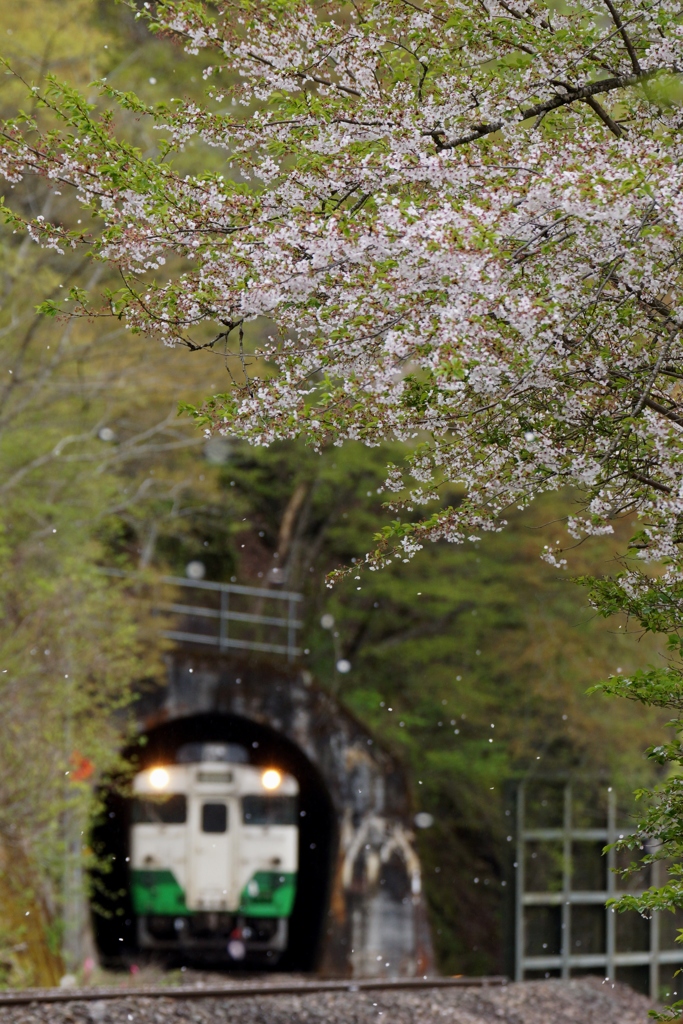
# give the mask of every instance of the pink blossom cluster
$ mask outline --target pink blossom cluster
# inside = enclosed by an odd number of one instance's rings
[[[211,429],[263,445],[300,435],[316,446],[356,439],[370,446],[397,439],[409,443],[405,468],[391,467],[386,485],[396,506],[422,509],[453,485],[462,487],[463,500],[420,521],[395,524],[391,545],[367,556],[372,568],[390,557],[408,558],[427,540],[459,541],[504,526],[506,514],[543,492],[571,486],[584,496],[582,509],[568,521],[572,538],[608,532],[614,519],[637,511],[642,519],[641,552],[678,572],[683,510],[683,367],[681,285],[683,210],[683,146],[680,77],[683,67],[683,3],[672,0],[587,0],[558,6],[532,0],[358,0],[351,5],[300,0],[203,4],[174,0],[140,12],[195,53],[209,50],[208,101],[143,107],[169,145],[163,159],[144,158],[72,96],[49,100],[66,129],[50,136],[30,133],[24,124],[5,124],[0,141],[0,170],[10,183],[31,172],[72,187],[103,228],[90,242],[96,257],[120,267],[127,286],[109,305],[131,327],[173,344],[224,346],[235,384],[205,406]],[[186,176],[174,171],[173,153],[198,143],[225,152],[224,174]],[[260,376],[252,376],[242,345],[243,324],[259,317],[271,323]],[[29,225],[42,244],[67,245],[82,239],[54,223]],[[557,551],[545,551],[548,561],[564,564]],[[133,101],[102,88],[125,105]]]

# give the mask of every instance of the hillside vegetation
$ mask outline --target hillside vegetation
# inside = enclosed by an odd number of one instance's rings
[[[353,443],[317,454],[291,442],[260,450],[223,439],[208,440],[178,409],[228,385],[220,355],[165,349],[125,334],[116,320],[50,321],[34,312],[36,305],[76,284],[106,285],[83,258],[42,249],[6,228],[0,235],[0,542],[2,623],[0,627],[0,896],[10,910],[0,923],[0,982],[10,985],[54,983],[65,968],[74,969],[62,913],[89,857],[86,840],[95,784],[116,768],[133,686],[142,678],[161,678],[160,644],[139,606],[134,591],[98,572],[104,566],[183,573],[189,560],[202,560],[211,579],[263,585],[276,578],[307,595],[306,663],[319,682],[357,715],[405,764],[417,809],[432,812],[436,823],[420,837],[439,964],[448,973],[500,971],[506,832],[502,790],[508,779],[560,771],[609,776],[625,792],[651,777],[642,750],[659,733],[655,713],[584,692],[609,674],[628,673],[659,658],[655,643],[627,631],[627,622],[596,619],[581,591],[568,583],[570,573],[609,573],[631,530],[577,547],[563,576],[538,557],[572,507],[572,494],[555,495],[512,517],[508,530],[467,546],[431,545],[414,561],[327,588],[325,574],[364,555],[376,530],[391,518],[380,492],[390,452]],[[0,51],[29,84],[54,73],[84,87],[97,75],[151,98],[202,94],[200,66],[167,41],[151,38],[125,7],[82,0],[12,0],[4,9]],[[4,190],[9,202],[37,213],[49,202],[42,183],[35,181]],[[28,102],[17,81],[5,75],[0,92],[3,117]],[[143,151],[153,152],[159,138],[131,114],[124,127]],[[266,328],[257,322],[246,340],[251,347]],[[220,157],[207,149],[205,166],[215,169]],[[322,613],[334,615],[333,629],[321,628]],[[342,658],[352,664],[348,674],[335,669]]]

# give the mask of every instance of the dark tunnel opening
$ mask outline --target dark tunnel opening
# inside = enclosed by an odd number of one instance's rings
[[[335,815],[327,789],[318,771],[299,747],[273,729],[237,715],[213,712],[175,719],[152,728],[144,736],[142,745],[137,744],[125,752],[140,770],[159,764],[172,763],[179,748],[188,743],[237,743],[249,750],[251,764],[261,767],[279,767],[294,776],[299,785],[299,868],[297,892],[291,917],[288,947],[276,965],[279,971],[310,971],[316,968],[325,923],[334,854],[337,840]],[[96,943],[104,966],[122,968],[139,961],[136,922],[129,890],[128,868],[131,804],[115,785],[102,794],[103,810],[93,830],[92,839],[93,850],[108,869],[92,874],[92,919]],[[169,966],[196,965],[187,954],[175,954],[177,962],[167,959]],[[210,966],[227,969],[240,967],[227,960]]]

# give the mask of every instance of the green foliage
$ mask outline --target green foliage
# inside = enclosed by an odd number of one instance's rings
[[[179,397],[196,401],[201,393],[191,373],[164,362],[160,368],[145,347],[121,350],[121,332],[92,322],[74,323],[68,312],[83,301],[84,263],[78,252],[61,256],[27,242],[15,232],[17,211],[44,212],[51,201],[43,186],[34,180],[4,193],[5,230],[0,239],[0,584],[0,894],[4,917],[0,930],[0,985],[57,984],[65,966],[59,954],[64,950],[69,971],[80,968],[70,957],[63,910],[75,893],[64,882],[68,874],[81,885],[93,856],[86,843],[90,819],[99,807],[97,788],[111,773],[124,770],[119,754],[131,725],[130,705],[141,680],[162,675],[160,641],[136,589],[100,572],[103,567],[143,568],[152,556],[158,530],[186,532],[186,502],[202,505],[209,482],[193,466],[192,455],[202,441],[176,414]],[[4,9],[3,51],[28,81],[56,71],[82,86],[104,71],[115,81],[117,65],[134,55],[136,39],[123,40],[121,20],[80,0],[9,2]],[[2,114],[14,113],[20,97],[14,81],[5,75],[0,100]],[[65,206],[65,230],[80,237],[78,210]],[[50,109],[37,105],[24,116],[45,123]],[[75,125],[83,115],[81,100],[74,92],[71,112]],[[144,32],[136,44],[144,49],[149,37]]]
[[[542,540],[554,544],[553,521],[565,515],[572,496],[548,498],[512,518],[510,528],[467,547],[429,544],[414,563],[397,556],[383,573],[353,573],[332,590],[325,585],[325,575],[361,560],[372,535],[404,537],[436,513],[429,506],[393,523],[381,489],[388,461],[402,462],[403,448],[327,447],[317,454],[291,442],[257,450],[231,438],[204,443],[201,430],[235,398],[216,349],[199,365],[190,352],[163,353],[102,321],[73,323],[61,311],[84,300],[84,266],[77,255],[62,259],[18,241],[10,218],[0,253],[4,292],[0,400],[2,610],[0,684],[0,836],[29,850],[38,888],[59,896],[66,812],[84,824],[94,805],[92,782],[116,765],[132,683],[154,669],[155,648],[132,592],[97,571],[104,564],[182,572],[192,558],[205,562],[208,578],[260,584],[277,582],[305,592],[309,611],[306,632],[310,670],[406,765],[416,809],[433,812],[437,823],[420,840],[440,966],[457,973],[501,970],[500,930],[509,829],[502,789],[507,778],[556,770],[609,773],[617,785],[646,787],[669,765],[680,765],[678,744],[653,746],[649,765],[639,754],[663,719],[657,708],[679,710],[680,676],[676,664],[645,668],[661,655],[656,640],[623,635],[630,620],[651,634],[666,632],[678,647],[679,596],[662,585],[656,600],[610,577],[614,546],[626,545],[628,522],[614,540],[598,539],[576,551],[572,564],[607,627],[578,591],[537,558]],[[13,4],[14,41],[21,36],[23,52],[10,54],[31,80],[44,69],[42,27],[49,22],[59,43],[49,66],[81,83],[106,73],[107,95],[123,101],[117,118],[126,142],[112,152],[108,174],[158,183],[168,153],[143,112],[200,96],[202,69],[164,39],[153,39],[129,13],[108,3],[89,21],[80,2]],[[676,776],[670,777],[635,842],[660,829],[673,856],[679,852],[681,811]],[[222,155],[196,147],[193,154],[172,153],[173,169],[223,173]],[[405,392],[405,402],[423,411],[439,400],[435,383],[416,375]],[[34,215],[48,199],[37,187],[13,192],[10,206]],[[120,280],[105,280],[103,290],[112,313],[121,310]],[[87,109],[64,92],[75,125],[82,125]],[[80,235],[77,210],[65,208],[64,229]],[[324,385],[341,403],[349,400],[338,379]],[[73,783],[71,773],[88,761],[94,775]],[[637,700],[640,706],[606,703],[613,693]],[[255,323],[244,344],[251,352],[262,328]],[[587,686],[609,676],[601,691],[586,699]],[[336,617],[332,631],[320,626],[323,611]],[[451,490],[443,499],[456,508],[464,496]],[[335,670],[341,657],[352,662],[348,676]],[[675,900],[675,887],[646,899]],[[48,119],[49,109],[41,106],[26,116]],[[450,371],[457,381],[464,373],[455,359]]]
[[[602,616],[609,617],[618,609],[626,614],[641,635],[654,634],[666,638],[666,650],[661,652],[659,663],[619,677],[611,676],[591,691],[624,698],[640,705],[674,712],[674,717],[666,723],[675,736],[669,742],[652,744],[646,754],[657,767],[661,780],[657,786],[640,789],[636,795],[645,804],[633,833],[615,843],[616,850],[638,851],[638,863],[632,866],[635,871],[641,866],[661,862],[665,872],[664,884],[650,886],[641,896],[625,895],[610,902],[618,912],[634,910],[648,917],[655,912],[672,912],[683,907],[683,746],[680,738],[683,727],[683,588],[677,578],[651,578],[626,563],[616,576],[608,578],[583,577],[579,582],[587,587],[591,603]],[[655,1016],[660,1021],[679,1021],[683,1005],[682,999]],[[683,941],[683,931],[679,931],[678,941]]]
[[[326,573],[360,560],[377,522],[389,517],[381,490],[387,460],[400,457],[400,450],[368,449],[359,444],[326,449],[317,455],[292,442],[258,450],[234,439],[225,443],[221,482],[233,502],[233,517],[210,516],[206,508],[183,544],[159,542],[175,572],[191,558],[203,559],[210,577],[260,584],[273,579],[306,592],[308,667],[406,766],[416,808],[434,814],[434,828],[418,835],[440,967],[454,973],[503,971],[501,938],[511,826],[504,798],[506,779],[559,772],[608,775],[622,791],[651,783],[655,771],[640,754],[663,720],[656,711],[637,711],[626,703],[612,707],[604,695],[584,696],[594,679],[633,675],[659,654],[658,642],[628,634],[624,617],[613,616],[607,628],[576,587],[538,559],[539,543],[555,539],[555,522],[571,498],[549,499],[512,519],[509,531],[485,536],[474,546],[429,545],[414,562],[394,559],[393,567],[378,573],[356,572],[330,590],[324,583]],[[577,548],[572,565],[576,573],[612,565],[613,538]],[[334,615],[334,629],[323,629],[319,621],[324,612]],[[352,662],[348,675],[335,670],[340,658]],[[623,524],[620,540],[625,544],[629,524]]]

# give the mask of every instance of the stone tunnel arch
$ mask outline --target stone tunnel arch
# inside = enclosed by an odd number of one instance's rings
[[[287,952],[278,963],[278,969],[308,971],[314,969],[324,927],[332,859],[337,840],[334,810],[323,779],[299,747],[275,730],[246,718],[221,712],[204,713],[164,721],[143,733],[144,745],[136,748],[136,760],[140,770],[158,764],[172,763],[179,748],[188,743],[237,743],[250,749],[250,763],[265,767],[275,765],[295,776],[300,785],[299,856],[299,884],[290,926],[290,940]],[[119,865],[112,891],[126,891],[126,858],[128,854],[128,805],[111,793],[107,803],[107,813],[98,832],[98,841],[115,858],[114,865]],[[95,916],[97,940],[105,959],[121,960],[120,937],[124,939],[124,958],[135,959],[136,949],[133,911],[126,898],[124,914],[111,917]]]
[[[277,762],[297,777],[302,788],[300,846],[302,884],[292,922],[292,940],[280,968],[321,971],[328,975],[354,976],[427,974],[434,966],[421,882],[420,865],[414,844],[410,795],[402,769],[351,714],[314,683],[310,674],[279,662],[178,648],[169,656],[167,680],[142,695],[137,708],[139,728],[148,740],[138,757],[143,768],[159,757],[170,758],[184,742],[239,742],[251,749],[254,763]],[[127,804],[112,791],[94,841],[112,857],[112,874],[96,880],[109,917],[95,914],[97,938],[104,960],[135,955],[135,922],[126,893]],[[114,905],[104,890],[115,894]]]

